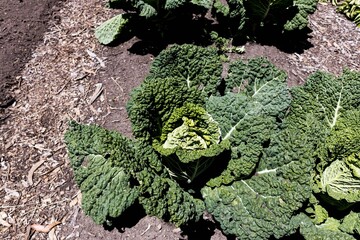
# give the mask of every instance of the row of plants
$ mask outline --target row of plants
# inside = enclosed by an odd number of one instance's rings
[[[197,35],[206,39],[210,39],[210,33],[214,31],[222,37],[231,38],[240,41],[250,38],[254,38],[266,29],[270,29],[271,35],[281,34],[306,28],[308,24],[308,15],[315,11],[318,0],[109,0],[108,6],[112,8],[120,8],[124,12],[105,22],[96,29],[95,34],[100,43],[105,44],[110,44],[119,39],[126,38],[126,36],[139,35],[146,33],[153,36],[155,35],[161,38],[170,38],[174,33],[180,29],[184,30],[183,35]]]
[[[360,27],[360,0],[331,0],[331,3],[335,6],[337,7],[337,11],[344,14],[347,18],[351,20],[359,27]]]
[[[119,39],[134,35],[141,35],[147,31],[148,35],[164,37],[168,38],[181,28],[185,29],[186,34],[193,35],[199,35],[205,39],[210,39],[212,34],[216,34],[222,37],[230,38],[236,40],[233,42],[242,42],[250,38],[255,38],[259,35],[264,34],[269,37],[268,32],[277,35],[301,30],[307,27],[308,23],[308,15],[314,13],[319,0],[207,0],[155,0],[151,1],[137,0],[109,0],[108,6],[112,8],[120,8],[124,12],[105,22],[96,28],[95,35],[101,44],[110,44]],[[330,2],[337,7],[337,11],[344,14],[358,26],[360,27],[360,0],[320,0],[320,2]],[[194,27],[194,23],[198,25],[198,28]],[[189,26],[193,31],[189,30]]]
[[[287,84],[287,74],[264,58],[255,58],[247,61],[235,60],[230,62],[225,78],[221,56],[218,50],[212,47],[206,48],[188,44],[179,45],[175,44],[161,52],[153,61],[148,75],[140,86],[133,90],[127,106],[127,112],[132,124],[133,139],[95,125],[87,125],[71,122],[65,138],[75,178],[82,193],[82,209],[98,223],[110,225],[133,205],[139,204],[148,215],[156,216],[181,227],[195,226],[205,212],[211,213],[225,235],[245,239],[264,239],[289,237],[311,239],[360,239],[360,72],[347,70],[339,77],[323,72],[317,72],[310,76],[304,85],[289,88]]]

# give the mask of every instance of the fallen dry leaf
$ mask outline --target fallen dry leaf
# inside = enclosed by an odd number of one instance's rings
[[[62,223],[58,221],[55,221],[45,226],[44,225],[36,224],[31,225],[30,228],[31,228],[36,231],[39,232],[44,233],[48,233],[51,229],[60,224]]]
[[[34,185],[33,184],[33,175],[36,169],[40,167],[45,161],[46,160],[41,160],[39,161],[32,166],[28,174],[27,179],[30,186]]]

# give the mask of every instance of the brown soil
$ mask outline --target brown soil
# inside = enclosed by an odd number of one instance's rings
[[[52,4],[57,1],[37,1],[0,3],[0,12],[5,12],[15,20],[11,21],[1,15],[0,30],[9,25],[8,34],[0,33],[0,59],[2,66],[7,66],[0,73],[6,84],[1,87],[1,92],[14,97],[17,101],[8,103],[9,107],[3,108],[0,120],[0,200],[0,239],[190,239],[226,239],[219,229],[209,221],[190,229],[179,229],[154,217],[144,216],[141,209],[133,208],[114,229],[106,229],[93,223],[80,209],[81,195],[73,181],[73,177],[62,136],[66,130],[68,120],[74,119],[83,123],[95,123],[121,132],[131,138],[131,131],[125,108],[131,90],[140,84],[147,72],[154,55],[150,53],[135,54],[133,50],[141,41],[135,37],[124,43],[114,47],[106,47],[99,45],[93,35],[93,28],[117,12],[104,8],[104,0],[67,0],[54,15],[49,15]],[[329,5],[319,5],[318,10],[311,18],[309,26],[311,31],[303,48],[294,52],[287,53],[274,46],[255,43],[246,44],[246,53],[242,55],[230,54],[230,58],[249,58],[255,56],[266,56],[289,74],[289,85],[303,84],[308,75],[318,70],[325,70],[338,75],[344,67],[360,70],[360,29],[340,15]],[[61,222],[48,233],[42,233],[31,228],[32,224],[46,225],[57,221]],[[40,28],[37,24],[45,22],[50,26],[47,32],[43,34],[46,24]],[[14,41],[24,35],[28,37],[21,41]],[[101,95],[94,99],[97,87]],[[30,48],[36,44],[29,59]],[[26,15],[26,20],[14,23]],[[35,30],[31,36],[29,29]]]
[[[10,93],[9,88],[18,82],[21,71],[26,63],[30,60],[31,55],[31,51],[35,48],[37,43],[42,40],[43,34],[46,30],[49,19],[56,19],[56,8],[52,8],[61,0],[42,0],[28,1],[19,0],[15,1],[0,1],[0,61],[1,65],[0,78],[0,107],[4,108],[10,105],[15,100]]]

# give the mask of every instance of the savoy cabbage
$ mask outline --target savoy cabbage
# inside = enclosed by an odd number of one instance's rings
[[[237,60],[231,63],[225,77],[220,57],[216,49],[187,45],[174,45],[156,56],[145,81],[132,92],[127,108],[132,127],[134,138],[125,138],[122,134],[99,127],[72,122],[65,136],[76,182],[83,194],[82,208],[95,222],[111,224],[110,220],[121,216],[124,211],[135,203],[139,203],[147,213],[180,226],[191,224],[199,220],[205,211],[212,215],[225,234],[233,235],[241,239],[260,239],[279,238],[299,234],[306,239],[354,239],[359,237],[360,223],[359,199],[360,163],[360,133],[360,73],[348,70],[338,77],[321,72],[314,73],[303,86],[288,88],[286,73],[263,58],[256,58],[245,61]]]
[[[275,27],[282,32],[286,31],[301,30],[308,26],[308,15],[315,12],[318,0],[165,0],[167,1],[155,0],[150,1],[144,0],[109,0],[109,6],[123,9],[125,12],[113,17],[96,28],[95,35],[101,44],[110,44],[120,37],[125,36],[129,33],[134,34],[138,28],[145,26],[144,30],[150,29],[152,36],[157,32],[163,37],[168,30],[187,24],[190,28],[195,26],[194,22],[198,19],[200,23],[212,22],[212,24],[205,24],[199,29],[204,30],[202,34],[207,36],[210,40],[210,34],[213,30],[218,31],[218,28],[210,27],[219,24],[219,29],[228,30],[226,35],[231,38],[243,38],[256,34],[256,32],[261,31],[263,26]],[[187,28],[186,34],[191,34],[191,29]],[[209,16],[208,20],[205,16]]]

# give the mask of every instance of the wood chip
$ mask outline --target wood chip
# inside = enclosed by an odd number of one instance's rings
[[[49,233],[48,235],[49,239],[50,240],[57,240],[57,237],[55,232],[55,228],[52,228]]]
[[[58,221],[55,221],[45,226],[44,225],[36,224],[31,225],[30,228],[38,232],[44,233],[48,233],[51,229],[60,224],[62,223]]]
[[[95,86],[96,88],[92,96],[89,101],[89,104],[91,104],[100,96],[103,91],[103,85],[102,83],[99,83],[95,84]]]
[[[37,168],[38,169],[45,161],[46,160],[41,160],[39,161],[32,166],[28,174],[27,179],[27,180],[29,184],[29,186],[32,186],[33,184],[33,175]]]
[[[97,60],[101,67],[105,68],[105,64],[95,53],[88,49],[86,51],[90,57]]]
[[[5,227],[11,227],[11,224],[6,221],[5,219],[7,218],[7,214],[4,212],[0,212],[0,225],[4,226]]]
[[[140,235],[142,236],[143,235],[150,229],[151,225],[152,224],[148,224],[148,226]]]

